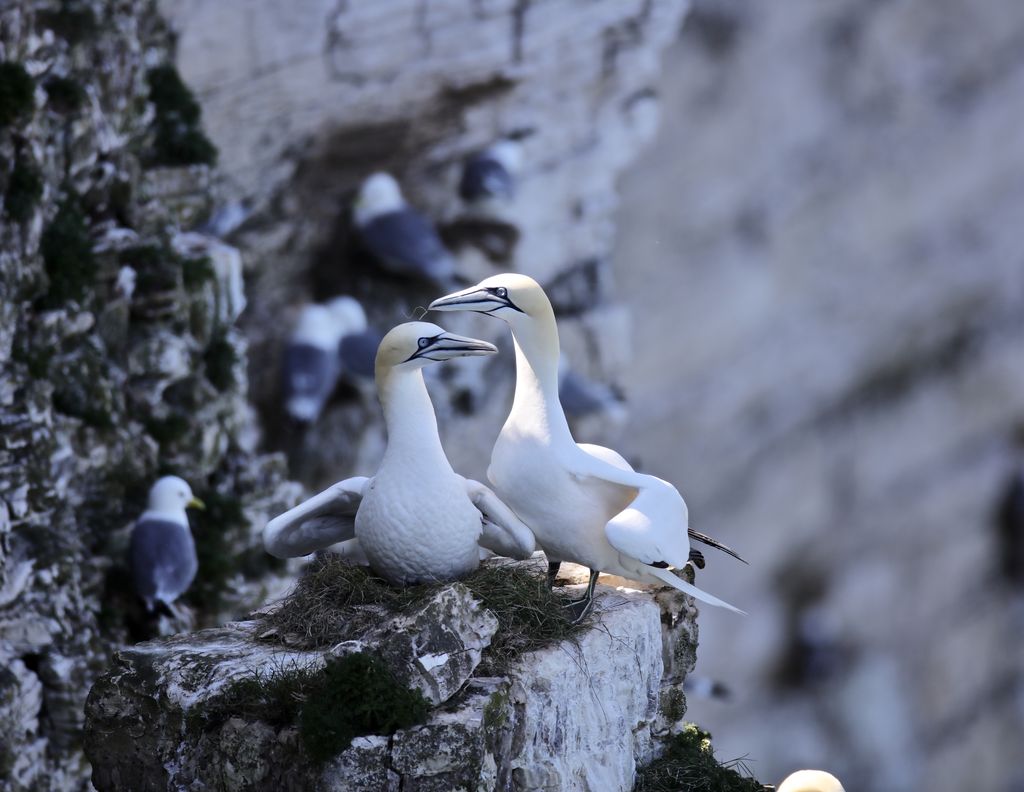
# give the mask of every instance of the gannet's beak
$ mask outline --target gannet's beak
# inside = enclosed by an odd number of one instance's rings
[[[408,360],[425,359],[433,361],[442,361],[459,357],[488,355],[498,352],[497,347],[485,341],[444,332],[430,339],[421,339],[421,343],[427,340]]]
[[[490,287],[474,286],[442,297],[430,303],[429,310],[444,311],[472,311],[486,314],[490,314],[499,309],[507,307],[522,313],[522,310],[509,299],[507,290],[503,287]]]
[[[206,510],[206,505],[202,500],[195,496],[193,496],[186,505],[186,508],[195,508],[201,510]]]

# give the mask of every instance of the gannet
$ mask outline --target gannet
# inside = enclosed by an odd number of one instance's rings
[[[341,371],[340,345],[346,337],[366,331],[366,316],[360,304],[351,297],[341,296],[325,304],[308,304],[302,309],[296,326],[285,348],[282,370],[282,386],[286,410],[297,421],[308,423],[316,420],[334,389]]]
[[[203,502],[194,496],[187,482],[176,476],[166,476],[158,480],[150,489],[147,509],[138,519],[132,530],[130,548],[131,567],[136,590],[150,613],[161,603],[168,607],[189,588],[198,570],[196,550],[185,509],[189,507],[204,508]]]
[[[454,260],[440,239],[432,223],[405,202],[397,182],[390,174],[379,172],[371,175],[362,184],[353,209],[354,224],[363,245],[384,269],[394,274],[428,280],[442,285],[454,275]]]
[[[743,612],[674,575],[670,568],[684,566],[690,558],[690,536],[729,551],[717,542],[688,528],[688,511],[684,500],[671,484],[654,476],[636,473],[617,452],[603,447],[574,442],[558,394],[559,339],[553,309],[543,289],[528,276],[509,273],[487,278],[479,284],[433,301],[431,311],[473,311],[500,318],[509,323],[514,339],[517,376],[513,406],[495,444],[487,475],[499,496],[532,529],[549,562],[548,580],[552,583],[562,560],[589,566],[591,572],[585,596],[575,605],[575,615],[580,619],[589,608],[598,574],[605,572],[648,583],[665,583],[707,603]]]
[[[777,792],[844,792],[844,788],[836,777],[824,771],[816,770],[801,770],[790,775],[777,787]]]
[[[535,549],[534,535],[487,486],[455,474],[440,444],[436,419],[421,371],[427,364],[459,357],[493,354],[498,349],[489,343],[448,333],[433,323],[413,322],[397,326],[384,336],[376,357],[376,381],[387,430],[387,449],[374,477],[354,477],[340,482],[270,521],[263,531],[266,550],[277,557],[296,557],[356,538],[372,569],[395,585],[460,578],[478,567],[481,545],[497,553],[527,559]]]
[[[506,201],[512,198],[515,192],[516,183],[515,178],[522,165],[522,145],[516,141],[508,139],[498,141],[467,159],[464,165],[459,185],[459,195],[466,203],[479,204],[497,200]]]

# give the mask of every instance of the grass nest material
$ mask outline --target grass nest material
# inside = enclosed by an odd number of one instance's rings
[[[711,744],[711,735],[693,724],[687,724],[682,732],[668,741],[664,754],[638,772],[633,792],[763,792],[766,788],[750,775],[745,765],[739,760],[720,762],[716,759]]]
[[[375,576],[367,568],[351,565],[338,556],[325,554],[307,567],[294,589],[275,610],[261,617],[276,641],[282,639],[292,645],[310,648],[330,646],[354,638],[385,616],[406,610],[429,599],[446,584],[427,584],[398,588]],[[498,629],[484,655],[477,673],[485,675],[502,673],[521,654],[565,640],[572,640],[592,623],[589,617],[577,624],[573,623],[565,606],[570,600],[569,595],[548,589],[543,578],[524,567],[503,563],[484,564],[461,582],[498,620]]]

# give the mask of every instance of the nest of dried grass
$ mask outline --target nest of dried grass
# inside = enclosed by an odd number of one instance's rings
[[[398,588],[375,576],[366,568],[349,564],[339,557],[326,554],[307,566],[294,589],[276,608],[260,616],[266,628],[263,634],[268,639],[303,648],[320,648],[355,638],[382,618],[404,611],[428,599],[447,584],[427,584]],[[548,589],[543,578],[525,566],[491,561],[460,581],[498,620],[498,629],[478,668],[479,675],[500,674],[523,653],[575,638],[591,624],[590,618],[574,625],[566,607],[571,598],[560,591]]]
[[[633,792],[763,792],[767,788],[750,776],[748,769],[741,760],[721,762],[715,757],[711,744],[711,736],[694,724],[687,724],[682,732],[669,740],[663,755],[640,770],[637,775]]]

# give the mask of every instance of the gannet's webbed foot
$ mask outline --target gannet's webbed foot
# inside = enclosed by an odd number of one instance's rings
[[[706,564],[703,554],[699,551],[692,548],[689,552],[689,562],[698,569],[704,569]]]
[[[554,583],[561,565],[561,562],[550,562],[549,560],[547,569],[546,578],[547,585],[549,589],[553,588]]]
[[[596,570],[591,570],[587,588],[584,595],[581,599],[568,603],[565,607],[569,610],[574,624],[576,624],[583,620],[592,607],[594,596],[594,589],[600,572]]]

